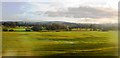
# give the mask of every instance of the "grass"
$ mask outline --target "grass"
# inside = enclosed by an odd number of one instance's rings
[[[45,56],[58,55],[56,56],[61,55],[71,55],[76,56],[74,55],[85,56],[112,56],[116,55],[117,51],[117,38],[116,34],[117,35],[115,31],[104,32],[96,31],[65,31],[63,32],[5,32],[1,33],[3,34],[3,55],[14,56]]]

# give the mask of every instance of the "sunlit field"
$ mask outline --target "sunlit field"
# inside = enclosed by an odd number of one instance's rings
[[[113,56],[117,55],[117,39],[116,32],[114,31],[109,31],[105,32],[101,31],[67,31],[55,32],[49,31],[51,32],[2,32],[3,34],[3,56],[58,56],[62,55],[63,56]]]

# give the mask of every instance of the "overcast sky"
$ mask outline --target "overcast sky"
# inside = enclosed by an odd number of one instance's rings
[[[31,21],[62,21],[78,23],[87,23],[85,22],[90,23],[116,23],[117,21],[118,14],[117,16],[118,2],[120,0],[29,0],[25,1],[19,0],[16,1],[12,0],[3,0],[2,3],[2,19],[5,20],[14,20]]]

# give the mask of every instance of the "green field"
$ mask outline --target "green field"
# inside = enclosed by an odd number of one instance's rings
[[[71,55],[76,56],[76,55],[83,56],[114,56],[118,54],[116,54],[117,52],[117,38],[116,34],[117,35],[115,31],[101,32],[103,31],[63,31],[59,32],[2,32],[3,36],[3,55],[10,56],[49,56],[60,55],[67,56]]]

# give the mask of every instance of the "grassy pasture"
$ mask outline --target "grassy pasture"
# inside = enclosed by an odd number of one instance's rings
[[[62,55],[66,56],[70,55],[77,56],[75,55],[84,56],[112,56],[116,55],[117,51],[117,38],[116,34],[117,35],[115,31],[104,32],[100,31],[65,31],[63,32],[2,32],[3,36],[3,55],[14,56],[49,56],[53,55],[54,56],[58,55],[56,56]]]

